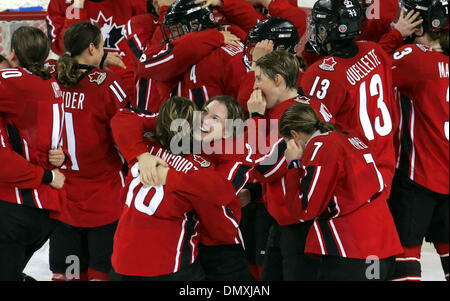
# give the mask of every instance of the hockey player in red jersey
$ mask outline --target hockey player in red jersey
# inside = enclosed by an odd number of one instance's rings
[[[418,11],[424,21],[415,34],[412,44],[405,45],[393,54],[393,81],[401,96],[402,109],[401,140],[398,163],[389,202],[405,253],[397,257],[395,280],[403,280],[416,281],[421,279],[420,257],[423,240],[434,244],[436,250],[440,256],[445,276],[448,282],[449,265],[448,261],[449,245],[449,107],[449,56],[448,1],[404,0],[401,7],[408,11]]]
[[[374,42],[355,42],[354,38],[359,34],[361,13],[359,3],[355,0],[349,0],[345,2],[334,0],[319,0],[314,6],[312,12],[312,20],[309,41],[318,52],[328,53],[326,57],[310,66],[303,75],[301,85],[307,95],[317,97],[326,105],[335,119],[339,129],[356,131],[366,139],[371,148],[376,163],[383,177],[386,188],[383,193],[389,194],[395,167],[396,156],[394,146],[394,136],[399,120],[398,105],[394,103],[392,81],[391,58]]]
[[[241,205],[238,197],[226,206],[220,206],[205,204],[195,209],[198,213],[208,215],[210,219],[201,219],[199,227],[199,260],[204,270],[207,280],[236,280],[247,281],[252,279],[243,250],[244,244],[239,228],[241,216]],[[232,166],[236,175],[241,174],[248,180],[248,166],[251,162],[246,161],[251,152],[246,153],[247,149],[240,151],[236,146],[241,138],[236,136],[239,132],[238,127],[228,128],[225,123],[229,121],[243,123],[243,114],[239,104],[230,96],[215,96],[208,101],[202,109],[200,120],[194,124],[194,138],[200,147],[201,155],[207,160],[218,166]],[[141,178],[143,183],[151,185],[154,177],[152,170],[157,163],[146,151],[143,134],[149,131],[154,131],[154,123],[155,115],[143,114],[136,114],[129,110],[123,110],[113,118],[113,131],[127,161],[138,160]],[[135,129],[131,136],[127,133],[129,128]],[[226,178],[230,175],[226,173],[222,177]],[[227,149],[232,151],[226,154]],[[232,145],[231,149],[226,147]],[[202,152],[207,149],[211,151]]]
[[[290,168],[286,175],[286,190],[285,203],[290,214],[298,220],[313,221],[306,238],[305,253],[320,257],[320,262],[317,281],[389,280],[394,270],[395,258],[402,250],[393,219],[386,201],[387,197],[380,192],[385,188],[382,177],[377,168],[370,149],[356,133],[337,132],[333,124],[320,121],[312,108],[301,103],[288,108],[283,114],[280,123],[280,134],[288,141],[285,156]],[[367,272],[372,260],[376,260],[379,268],[379,274],[373,275]]]
[[[299,63],[295,55],[282,50],[276,50],[267,54],[255,62],[255,79],[254,90],[247,104],[252,122],[258,124],[257,133],[248,132],[249,137],[258,137],[256,146],[251,147],[257,150],[255,160],[255,178],[263,185],[263,198],[268,211],[276,221],[273,231],[279,231],[279,246],[281,250],[282,266],[282,272],[276,270],[267,273],[266,268],[274,266],[271,260],[263,268],[263,281],[266,274],[282,274],[284,280],[315,280],[315,274],[304,274],[305,266],[317,265],[315,261],[303,254],[304,244],[298,237],[305,236],[311,223],[301,223],[290,215],[284,203],[285,189],[285,183],[284,176],[287,170],[287,165],[283,155],[286,145],[283,139],[279,136],[278,129],[279,120],[286,109],[294,104],[301,103],[309,104],[318,114],[322,120],[330,121],[332,117],[323,103],[315,99],[310,99],[301,94],[297,86],[297,80],[299,72]],[[264,125],[266,130],[260,126],[260,122]],[[275,256],[275,261],[281,256]],[[315,269],[311,267],[308,271]]]
[[[354,39],[358,41],[373,41],[380,45],[382,49],[388,53],[393,53],[397,48],[402,46],[405,39],[409,37],[414,31],[416,26],[420,25],[423,20],[417,19],[420,15],[413,12],[409,14],[402,12],[397,18],[398,4],[396,0],[374,0],[359,0],[362,7],[362,16],[361,33]],[[302,50],[301,55],[307,65],[310,65],[326,56],[326,53],[316,53],[309,41]]]
[[[64,112],[60,88],[43,65],[50,51],[45,34],[38,29],[31,27],[21,27],[14,32],[11,41],[11,51],[8,57],[11,67],[0,71],[0,111],[3,117],[11,146],[14,151],[31,163],[40,167],[42,185],[30,186],[26,189],[21,185],[24,180],[20,174],[7,185],[1,185],[0,190],[1,221],[0,234],[0,259],[1,263],[0,278],[4,280],[20,280],[22,276],[22,271],[34,252],[44,244],[54,227],[54,221],[49,218],[49,214],[54,214],[59,211],[64,200],[64,191],[55,189],[44,183],[51,183],[57,175],[50,171],[54,168],[48,159],[48,153],[50,149],[57,149],[60,142],[63,125]],[[5,137],[1,139],[3,147],[7,143]],[[2,136],[6,134],[3,129]]]
[[[166,93],[174,83],[172,79],[182,74],[202,59],[221,46],[230,45],[239,46],[236,42],[240,39],[230,32],[236,27],[232,27],[229,31],[219,31],[215,29],[205,29],[198,32],[192,32],[165,44],[159,42],[152,42],[153,33],[160,32],[158,22],[158,17],[150,14],[133,17],[127,25],[126,37],[133,55],[133,65],[137,78],[137,96],[136,100],[132,101],[132,106],[144,110],[153,112],[157,112],[167,98],[160,95]],[[195,44],[195,48],[190,47]]]
[[[126,40],[124,36],[125,26],[129,19],[134,16],[147,13],[147,0],[130,0],[126,1],[116,0],[51,0],[48,7],[46,20],[49,28],[49,37],[52,43],[52,50],[58,55],[64,54],[64,33],[71,24],[79,22],[89,22],[98,27],[102,32],[104,40],[105,55],[102,67],[108,66],[115,72],[120,74],[124,83],[124,87],[128,95],[134,95],[135,91],[135,81],[133,71],[131,64]]]
[[[167,43],[161,45],[157,45],[141,41],[140,44],[148,46],[139,51],[134,51],[137,59],[137,77],[152,79],[152,85],[157,85],[157,101],[150,93],[150,100],[146,103],[159,105],[171,95],[183,96],[192,100],[200,107],[211,97],[221,94],[235,96],[240,79],[245,72],[241,62],[233,59],[241,53],[243,48],[241,43],[237,42],[237,38],[230,39],[230,33],[220,35],[214,28],[218,25],[214,22],[214,15],[209,7],[202,8],[200,4],[195,4],[193,0],[181,0],[175,2],[168,8],[163,17],[164,22],[162,27]],[[193,42],[186,47],[180,46],[189,39]],[[224,45],[224,35],[228,40],[232,45]],[[187,37],[193,31],[200,40],[194,40],[194,35]],[[234,33],[240,31],[242,36],[242,30],[233,31],[234,26],[230,26],[230,32]],[[191,48],[192,44],[196,44],[196,48]],[[139,50],[139,46],[134,48]],[[238,65],[235,69],[234,64]]]
[[[255,78],[254,73],[254,63],[260,58],[272,50],[280,49],[285,50],[295,55],[300,37],[298,31],[293,23],[285,19],[276,17],[271,17],[260,22],[251,29],[246,38],[244,52],[242,60],[246,67],[248,72],[244,76],[240,86],[237,99],[241,104],[245,112],[248,113],[247,108],[247,102],[253,90]]]
[[[197,155],[190,154],[185,156],[170,154],[169,148],[176,133],[169,130],[171,124],[176,118],[181,118],[192,127],[194,104],[186,99],[178,97],[172,97],[163,105],[157,118],[157,122],[153,140],[161,141],[166,150],[159,144],[154,141],[148,141],[139,145],[146,148],[152,155],[167,161],[168,165],[172,167],[167,175],[167,179],[160,182],[166,186],[143,186],[139,172],[143,167],[138,156],[139,164],[135,159],[131,159],[132,173],[127,181],[126,205],[125,210],[120,220],[114,243],[113,264],[115,271],[120,277],[115,276],[110,279],[131,280],[159,279],[164,280],[196,280],[203,279],[203,273],[201,267],[196,259],[198,251],[197,245],[199,237],[197,226],[206,220],[215,219],[200,207],[213,205],[221,207],[228,204],[236,195],[245,183],[247,177],[245,173],[240,172],[241,168],[233,162],[216,166],[211,162]],[[121,138],[121,131],[114,133],[127,158],[133,153],[130,142]],[[161,242],[157,245],[141,247],[132,245],[139,240],[136,235],[144,235],[150,244],[155,241]],[[149,190],[156,190],[151,196],[150,205],[141,204]],[[192,142],[191,130],[180,133]],[[130,263],[129,258],[137,256],[143,260],[137,260]],[[157,224],[165,223],[164,232]],[[132,204],[134,198],[136,210],[142,212],[137,214]],[[198,216],[194,218],[191,213],[193,209]],[[152,257],[146,256],[151,249]],[[197,180],[204,185],[195,185]],[[191,154],[192,144],[187,151]],[[223,177],[223,173],[228,174],[228,178]],[[172,203],[178,199],[176,206]],[[151,216],[145,216],[141,213],[146,213]],[[153,200],[158,197],[158,202]]]
[[[110,261],[114,233],[122,208],[120,193],[124,183],[125,176],[122,171],[123,162],[113,141],[110,126],[110,120],[120,108],[127,105],[128,99],[118,75],[98,68],[104,52],[102,35],[99,28],[87,22],[81,22],[72,25],[66,30],[64,40],[65,52],[56,63],[55,76],[61,86],[65,109],[65,129],[62,136],[62,143],[68,150],[72,164],[66,164],[62,167],[67,180],[66,186],[67,200],[62,208],[62,213],[59,219],[62,223],[58,225],[50,240],[50,268],[53,272],[53,280],[67,280],[65,274],[67,267],[66,257],[70,255],[77,255],[80,260],[80,277],[84,280],[107,280],[111,266]]]

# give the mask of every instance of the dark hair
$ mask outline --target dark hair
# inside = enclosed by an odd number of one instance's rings
[[[308,134],[312,134],[319,129],[321,133],[337,130],[336,126],[332,123],[319,120],[317,113],[312,109],[310,105],[304,104],[295,104],[287,109],[283,114],[280,121],[280,134],[282,137],[291,138],[291,130]]]
[[[446,55],[449,55],[449,31],[447,28],[446,30],[436,31],[427,31],[428,34],[432,40],[438,40],[443,51]]]
[[[293,89],[293,88],[297,89],[297,83],[300,70],[300,66],[299,61],[295,55],[288,52],[284,50],[275,50],[258,59],[255,63],[270,79],[275,80],[275,75],[280,74],[283,78],[287,88]]]
[[[181,133],[181,135],[187,135],[191,136],[189,141],[192,141],[192,132],[194,113],[196,109],[195,104],[190,100],[186,98],[177,96],[173,96],[166,101],[164,103],[160,109],[156,125],[154,136],[157,142],[159,142],[165,149],[170,149],[170,145],[171,141],[176,135],[180,135],[180,131],[171,129],[172,122],[178,119],[182,119],[187,121],[189,126],[189,133]]]
[[[6,60],[5,57],[0,54],[0,63]]]
[[[20,66],[27,69],[34,74],[44,79],[48,79],[51,78],[50,73],[44,65],[50,51],[50,42],[47,36],[40,29],[29,26],[22,26],[13,33],[11,40],[11,50],[14,50]]]
[[[79,64],[74,57],[81,55],[89,46],[92,42],[96,48],[100,47],[100,43],[102,43],[101,32],[99,28],[87,22],[80,22],[72,25],[67,29],[64,35],[64,46],[65,52],[59,59],[57,64],[58,68],[57,79],[59,83],[65,86],[72,86],[77,84],[79,80],[80,72]]]
[[[235,121],[240,119],[240,120],[244,121],[245,118],[244,113],[242,107],[238,101],[234,98],[232,96],[222,95],[218,95],[211,98],[204,104],[203,109],[207,107],[212,102],[216,101],[222,104],[226,107],[227,111],[227,119]],[[233,137],[236,137],[236,135],[241,128],[237,127],[233,127]],[[242,125],[243,127],[243,122]]]

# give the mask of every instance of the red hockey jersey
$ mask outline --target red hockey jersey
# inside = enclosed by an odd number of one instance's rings
[[[197,244],[199,236],[197,229],[199,221],[215,218],[200,209],[205,203],[216,206],[224,206],[234,199],[246,181],[242,173],[238,172],[234,164],[231,169],[227,166],[216,167],[210,162],[199,156],[192,155],[184,156],[174,155],[154,142],[146,142],[150,153],[166,160],[171,167],[167,177],[166,185],[162,186],[144,188],[140,182],[138,167],[137,163],[132,166],[124,193],[125,206],[116,231],[112,259],[112,265],[117,272],[124,275],[147,276],[154,276],[174,273],[194,262],[198,252]],[[229,173],[229,178],[224,178],[223,172]],[[194,210],[198,215],[194,217]]]
[[[212,218],[208,219],[202,219],[198,229],[200,242],[205,245],[236,244],[242,243],[242,238],[238,227],[241,217],[241,203],[237,197],[225,207],[207,203],[196,209],[199,215],[206,214]],[[121,151],[129,163],[135,161],[137,156],[149,150],[145,139],[143,133],[154,130],[157,118],[157,114],[145,114],[126,109],[122,109],[112,120],[112,125],[114,137]],[[241,186],[240,181],[245,180],[246,183],[249,178],[250,166],[251,162],[245,160],[249,154],[245,152],[241,155],[233,154],[223,154],[202,156],[212,162],[216,166],[223,168],[223,166],[228,166],[233,170],[224,169],[223,178],[229,178],[238,176],[234,186]]]
[[[262,130],[259,125],[257,129],[258,133],[253,133],[249,132],[248,135],[252,137],[259,137],[255,140],[249,138],[249,143],[256,152],[254,157],[255,169],[255,178],[262,184],[263,192],[263,199],[266,205],[267,210],[276,221],[281,225],[286,225],[298,223],[298,219],[293,218],[288,212],[284,203],[285,191],[285,175],[288,167],[284,155],[286,148],[286,144],[283,138],[279,137],[278,128],[280,119],[287,108],[298,103],[309,103],[318,115],[320,120],[329,121],[333,121],[331,115],[325,105],[318,101],[308,99],[304,97],[299,97],[293,99],[287,100],[277,105],[266,113],[266,127],[267,131]],[[265,143],[263,149],[259,140],[261,133],[269,133],[264,135],[263,139]],[[252,119],[257,123],[260,118],[256,117]],[[252,144],[257,140],[257,145]]]
[[[110,125],[110,121],[120,108],[128,104],[128,98],[122,86],[118,75],[113,72],[92,68],[83,77],[75,87],[61,87],[65,110],[65,127],[62,137],[62,144],[69,151],[71,163],[62,166],[66,179],[65,187],[67,194],[67,202],[65,202],[60,220],[71,225],[81,227],[95,227],[104,225],[114,222],[119,218],[122,207],[120,192],[124,184],[125,177],[122,173],[123,162],[113,140]],[[49,60],[49,64],[55,63]]]
[[[440,194],[449,194],[449,188],[449,70],[449,56],[438,52],[427,46],[418,44],[416,45],[406,45],[398,50],[393,56],[393,80],[402,95],[402,133],[399,168],[400,173],[408,177],[414,182]]]
[[[0,115],[0,160],[1,164],[0,181],[0,186],[4,187],[11,186],[19,188],[38,188],[41,184],[44,174],[44,168],[40,166],[31,163],[14,151],[9,141],[9,137],[2,118]],[[16,198],[14,197],[12,202],[16,202]]]
[[[373,256],[383,259],[403,252],[393,219],[390,213],[385,197],[380,193],[384,188],[383,179],[374,161],[369,148],[358,135],[338,132],[321,133],[317,131],[306,144],[299,168],[291,168],[286,175],[286,194],[285,201],[288,211],[296,218],[300,220],[314,220],[306,240],[305,253],[363,259]]]
[[[117,72],[121,75],[124,82],[124,87],[129,95],[133,95],[135,90],[135,80],[129,56],[130,56],[124,34],[126,24],[131,17],[142,14],[147,13],[147,0],[130,0],[126,1],[118,0],[92,1],[85,1],[84,9],[80,10],[75,10],[71,8],[73,4],[73,0],[51,0],[48,7],[46,20],[49,28],[49,34],[52,44],[52,49],[56,54],[61,55],[64,53],[64,45],[63,40],[64,34],[67,28],[74,23],[81,22],[90,22],[100,28],[105,41],[104,48],[106,52],[119,52],[127,68],[126,70],[116,67],[110,67],[113,71]]]
[[[9,139],[14,150],[28,161],[49,170],[55,168],[48,162],[48,150],[57,148],[60,142],[64,119],[64,110],[59,85],[53,80],[44,80],[21,67],[0,70],[0,111],[3,115],[4,121],[8,128]],[[0,199],[11,202],[39,208],[59,211],[64,195],[64,190],[56,190],[47,185],[41,185],[35,189],[22,189],[18,187],[8,186],[0,188]]]
[[[368,141],[373,153],[376,162],[384,178],[384,182],[388,186],[387,193],[389,193],[395,167],[396,157],[394,145],[394,135],[399,122],[398,106],[394,102],[392,80],[391,59],[378,45],[372,42],[357,42],[359,50],[357,55],[351,58],[342,58],[334,56],[327,57],[315,63],[307,69],[302,78],[302,88],[307,95],[315,96],[324,102],[335,119],[340,130],[355,130]]]

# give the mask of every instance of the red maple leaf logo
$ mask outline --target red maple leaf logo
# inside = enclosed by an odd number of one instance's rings
[[[320,68],[327,71],[333,71],[335,70],[334,67],[337,63],[334,57],[327,57],[329,58],[325,58],[322,63],[319,67]]]

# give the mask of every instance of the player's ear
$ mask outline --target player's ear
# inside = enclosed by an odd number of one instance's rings
[[[274,80],[275,84],[277,87],[281,85],[283,82],[284,84],[284,80],[283,78],[280,74],[276,74]]]
[[[95,43],[90,43],[88,47],[88,51],[91,56],[94,54],[94,51],[96,48],[94,44]]]
[[[298,139],[299,141],[300,136],[295,130],[290,130],[291,137],[298,143]]]

